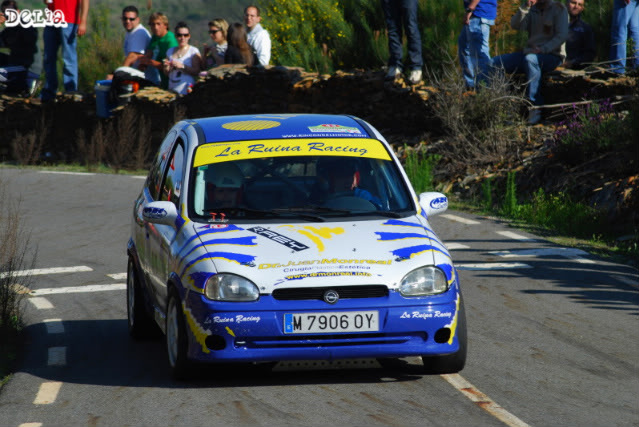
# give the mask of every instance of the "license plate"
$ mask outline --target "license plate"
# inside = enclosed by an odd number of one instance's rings
[[[379,316],[378,311],[355,311],[351,312],[328,312],[306,313],[289,313],[284,315],[284,333],[289,334],[307,334],[324,333],[347,332],[362,332],[379,331]]]

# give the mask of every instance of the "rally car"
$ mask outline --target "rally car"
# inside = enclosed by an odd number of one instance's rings
[[[461,371],[466,361],[466,320],[458,275],[448,251],[429,223],[429,218],[447,210],[447,197],[434,191],[417,195],[389,144],[377,130],[360,118],[338,115],[274,115],[267,114],[204,118],[177,122],[164,139],[133,209],[131,237],[128,243],[127,296],[128,328],[133,338],[146,337],[159,327],[166,337],[170,370],[175,377],[185,377],[192,362],[272,362],[290,360],[329,360],[422,356],[426,373],[451,373]]]

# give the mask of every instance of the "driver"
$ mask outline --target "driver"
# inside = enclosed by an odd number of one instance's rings
[[[205,175],[206,185],[206,206],[208,209],[224,207],[236,207],[240,204],[244,176],[237,166],[228,162],[209,165]]]
[[[324,164],[323,171],[328,182],[329,197],[352,196],[361,198],[371,202],[378,209],[382,209],[382,203],[380,199],[372,195],[369,191],[359,188],[360,178],[360,173],[355,168],[350,159],[341,159],[337,160],[330,160]]]

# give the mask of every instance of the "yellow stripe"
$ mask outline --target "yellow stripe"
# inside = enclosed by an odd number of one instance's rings
[[[306,138],[302,139],[278,139],[209,143],[198,148],[195,155],[194,167],[215,163],[247,159],[276,157],[299,156],[334,156],[372,158],[384,160],[390,160],[390,155],[382,143],[378,140],[366,138],[321,138],[317,139]]]

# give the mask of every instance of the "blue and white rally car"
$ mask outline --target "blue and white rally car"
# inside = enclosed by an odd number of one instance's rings
[[[422,356],[426,373],[454,373],[464,368],[467,347],[466,323],[459,279],[449,253],[429,224],[429,217],[447,210],[447,197],[433,192],[416,195],[398,159],[380,132],[356,117],[331,115],[243,115],[180,121],[169,131],[160,148],[133,211],[132,234],[128,244],[127,304],[129,331],[134,338],[151,334],[155,322],[166,336],[170,366],[174,377],[184,376],[190,362],[269,362],[287,360],[323,360]]]

